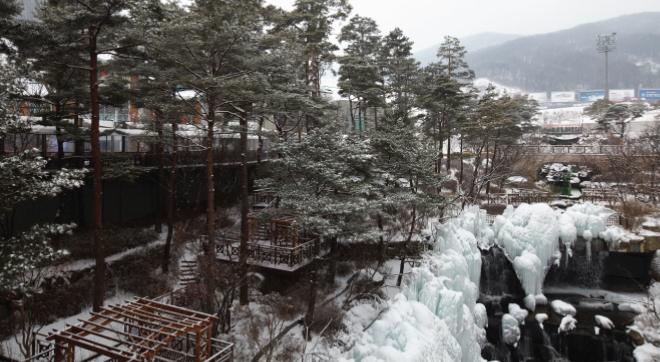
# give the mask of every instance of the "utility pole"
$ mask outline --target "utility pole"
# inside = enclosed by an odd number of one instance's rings
[[[605,53],[605,84],[604,99],[609,101],[609,86],[608,57],[608,53],[616,50],[616,33],[605,35],[599,35],[597,38],[597,53]]]

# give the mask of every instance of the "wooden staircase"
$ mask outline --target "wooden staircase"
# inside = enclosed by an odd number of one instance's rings
[[[191,284],[194,284],[197,280],[198,271],[197,270],[197,260],[182,260],[180,267],[180,280],[182,287],[186,287]]]

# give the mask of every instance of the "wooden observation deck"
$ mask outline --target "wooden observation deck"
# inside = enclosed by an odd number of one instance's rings
[[[327,254],[330,249],[329,241],[318,238],[307,237],[300,234],[297,224],[299,219],[294,215],[284,215],[273,218],[265,222],[259,222],[258,213],[253,213],[248,216],[248,264],[278,270],[292,272],[310,263],[315,256],[321,256]],[[239,261],[240,241],[236,238],[225,238],[216,244],[217,259],[235,262]]]

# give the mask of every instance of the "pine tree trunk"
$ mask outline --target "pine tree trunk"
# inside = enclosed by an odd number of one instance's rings
[[[312,261],[311,264],[310,289],[308,299],[308,304],[306,313],[303,320],[305,328],[303,330],[305,338],[308,342],[311,338],[309,332],[309,328],[314,321],[316,298],[317,298],[318,280],[319,264],[319,260],[316,260],[316,252],[319,248],[315,247],[315,257]]]
[[[337,268],[337,264],[334,256],[337,250],[337,237],[333,237],[330,244],[331,246],[329,254],[326,257],[328,267],[327,268],[327,273],[325,281],[330,285],[333,285],[335,281]],[[315,250],[315,254],[319,254],[320,250]]]
[[[450,169],[451,151],[451,130],[449,126],[447,126],[447,147],[448,149],[446,163],[446,170],[448,174],[450,173]]]
[[[94,231],[93,235],[95,248],[95,285],[93,307],[93,312],[99,312],[104,303],[105,283],[105,256],[103,236],[103,202],[102,169],[99,136],[99,115],[98,82],[97,55],[96,48],[97,34],[97,30],[95,26],[89,26],[88,31],[90,50],[90,90],[91,112],[91,144],[93,168],[93,209]]]
[[[258,180],[261,176],[262,157],[263,147],[263,139],[261,133],[261,132],[263,128],[264,121],[264,117],[263,116],[259,118],[258,139],[257,161],[256,172],[256,177]]]
[[[248,183],[248,168],[247,164],[248,144],[248,122],[247,117],[248,115],[245,111],[240,118],[240,125],[241,171],[241,232],[240,241],[239,260],[241,277],[241,281],[239,300],[241,305],[248,305],[248,290],[247,277],[248,267],[247,263],[248,245],[248,216],[249,206]]]
[[[157,177],[156,198],[156,219],[154,229],[157,233],[162,233],[163,199],[164,183],[165,177],[164,172],[164,149],[162,144],[160,141],[156,146]],[[159,117],[156,117],[156,130],[158,135],[158,139],[162,141],[163,131],[163,126]]]
[[[210,314],[213,314],[215,300],[214,296],[215,290],[215,245],[215,186],[213,170],[214,166],[214,157],[213,153],[214,139],[214,109],[215,111],[214,96],[208,95],[208,125],[206,145],[206,175],[207,197],[207,235],[208,241],[206,253],[206,260],[207,264],[206,273],[206,292],[205,311]]]
[[[493,156],[492,156],[490,164],[491,164],[491,173],[494,168],[495,160],[496,162],[496,157],[498,146],[496,143],[494,146]],[[490,182],[491,184],[490,178],[490,176],[486,186],[486,194],[489,194],[490,192]]]
[[[63,142],[61,130],[57,122],[56,128],[57,152],[56,166],[58,170],[61,170],[63,166],[64,151],[63,150]],[[65,208],[65,201],[67,193],[69,192],[65,191],[58,196],[58,210],[55,219],[55,223],[61,224]],[[60,245],[60,234],[55,234],[52,239],[52,244],[55,249],[59,249]],[[56,107],[56,115],[60,116],[59,115],[59,103]]]
[[[351,132],[354,132],[356,128],[355,127],[355,119],[353,111],[352,102],[352,100],[349,95],[348,99],[349,101],[349,112],[351,121],[351,125],[352,127]]]
[[[406,256],[407,256],[415,226],[416,222],[416,209],[415,205],[413,205],[411,226],[408,238],[407,238],[404,249],[404,252],[401,258],[400,268],[400,272],[398,277],[396,286],[400,286],[402,281],[405,265]]]
[[[438,123],[438,136],[439,144],[438,149],[439,151],[437,165],[437,172],[440,173],[441,171],[443,156],[443,150],[444,146],[443,142],[444,136],[442,128],[442,123]]]
[[[379,238],[379,247],[378,264],[379,266],[383,264],[386,258],[386,246],[384,238],[382,234],[383,232],[383,221],[382,217],[379,213],[377,217],[377,222],[378,228],[381,234]]]
[[[162,269],[163,273],[169,272],[170,254],[174,228],[173,216],[176,174],[177,158],[178,154],[177,137],[177,123],[172,121],[172,140],[173,142],[168,186],[167,207],[167,226],[168,228],[163,258]]]
[[[460,142],[460,170],[459,181],[458,186],[460,187],[462,185],[463,179],[464,166],[463,163],[463,135],[461,135]]]

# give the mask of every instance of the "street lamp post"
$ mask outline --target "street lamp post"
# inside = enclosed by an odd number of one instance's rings
[[[597,53],[605,53],[605,84],[604,99],[609,101],[609,86],[608,63],[608,53],[616,50],[616,32],[611,34],[603,35],[599,35],[597,38]]]

